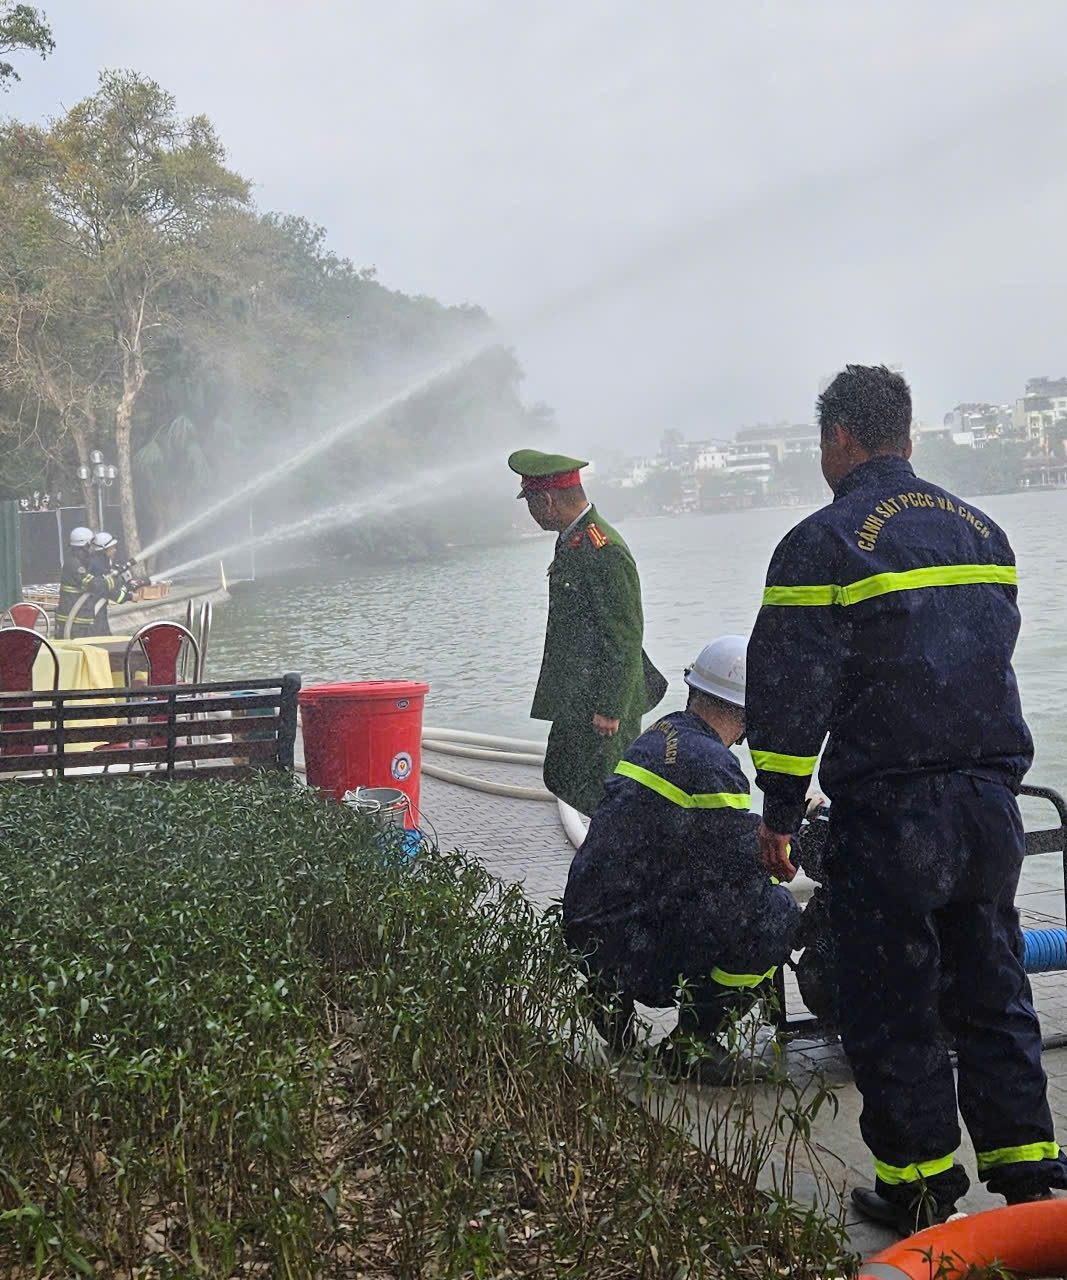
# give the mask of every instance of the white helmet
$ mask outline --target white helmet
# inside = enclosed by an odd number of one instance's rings
[[[117,539],[107,531],[99,531],[92,540],[93,549],[106,551],[112,549],[117,546]]]
[[[93,533],[91,529],[83,526],[79,526],[71,530],[69,537],[69,545],[73,548],[77,549],[89,546],[93,539]]]
[[[689,687],[717,698],[732,705],[744,708],[745,698],[747,638],[740,635],[725,635],[717,638],[705,646],[690,667],[686,669],[684,678]]]

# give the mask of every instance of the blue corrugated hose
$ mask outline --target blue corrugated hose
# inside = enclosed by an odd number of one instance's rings
[[[1024,954],[1024,967],[1027,973],[1039,973],[1067,969],[1067,930],[1059,928],[1023,930],[1025,947]]]

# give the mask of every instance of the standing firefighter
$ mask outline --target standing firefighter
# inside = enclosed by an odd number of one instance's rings
[[[140,583],[132,577],[129,565],[118,567],[113,564],[113,558],[117,545],[117,539],[107,531],[101,531],[93,538],[89,569],[92,579],[89,601],[83,608],[89,612],[91,620],[89,634],[96,636],[107,636],[111,634],[109,618],[109,602],[122,603],[127,600]]]
[[[544,529],[558,532],[554,559],[549,568],[549,610],[543,661],[531,712],[533,718],[552,721],[544,768],[544,783],[556,796],[590,816],[626,747],[641,731],[641,716],[661,701],[667,683],[643,653],[643,617],[639,579],[633,557],[618,533],[602,521],[584,493],[579,473],[587,462],[528,449],[511,454],[508,466],[523,478],[519,498],[526,499],[532,518]]]
[[[59,637],[81,638],[90,634],[93,620],[89,603],[89,593],[93,586],[94,575],[90,567],[90,558],[92,549],[93,531],[85,527],[75,527],[69,535],[69,552],[63,562],[55,623],[55,634]]]
[[[785,878],[794,873],[786,855],[825,733],[830,732],[819,776],[832,801],[827,859],[830,923],[838,950],[842,1040],[863,1099],[860,1129],[874,1157],[876,1188],[852,1192],[858,1210],[903,1232],[949,1217],[970,1179],[954,1158],[960,1139],[957,1104],[976,1148],[979,1177],[1011,1203],[1048,1197],[1051,1187],[1067,1187],[1067,1169],[1055,1140],[1041,1061],[1041,1034],[1022,964],[1022,940],[1014,899],[1025,847],[1016,794],[1033,755],[1011,662],[1019,627],[1014,556],[1005,534],[984,514],[915,474],[910,464],[911,398],[905,380],[883,367],[848,366],[819,398],[822,468],[835,500],[791,530],[774,552],[749,653],[747,714],[752,754],[765,800],[759,838],[767,869]],[[956,1088],[943,1030],[955,1039],[960,1077]]]

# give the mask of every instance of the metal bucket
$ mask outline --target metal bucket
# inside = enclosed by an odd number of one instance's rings
[[[371,815],[383,827],[390,826],[404,828],[410,812],[410,800],[406,793],[397,788],[383,787],[359,787],[345,792],[342,802],[355,811]]]

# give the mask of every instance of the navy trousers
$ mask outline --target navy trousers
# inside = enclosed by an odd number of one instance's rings
[[[660,1009],[679,1003],[679,1026],[696,1035],[712,1036],[731,1016],[748,1009],[760,997],[771,994],[773,971],[787,960],[792,951],[801,913],[789,891],[780,885],[771,887],[761,908],[742,938],[730,947],[703,946],[701,937],[694,937],[691,953],[680,972],[666,969],[624,976],[604,970],[597,965],[595,948],[584,956],[584,964],[598,999],[614,1010],[617,1018],[626,1021],[632,1014],[634,1001]],[[684,991],[678,1001],[679,979],[684,983]]]
[[[828,860],[830,918],[838,949],[842,1041],[863,1099],[861,1132],[874,1157],[879,1189],[897,1195],[924,1181],[935,1191],[940,1178],[952,1199],[964,1189],[951,1160],[960,1142],[959,1112],[977,1151],[979,1175],[994,1192],[1063,1183],[1064,1169],[1054,1137],[1041,1058],[1041,1033],[1022,963],[1022,936],[1014,901],[1024,853],[1023,827],[1015,797],[1006,786],[962,773],[879,781],[855,796],[836,797],[831,812]],[[958,1091],[954,1081],[944,1031],[954,1038],[958,1059]]]

